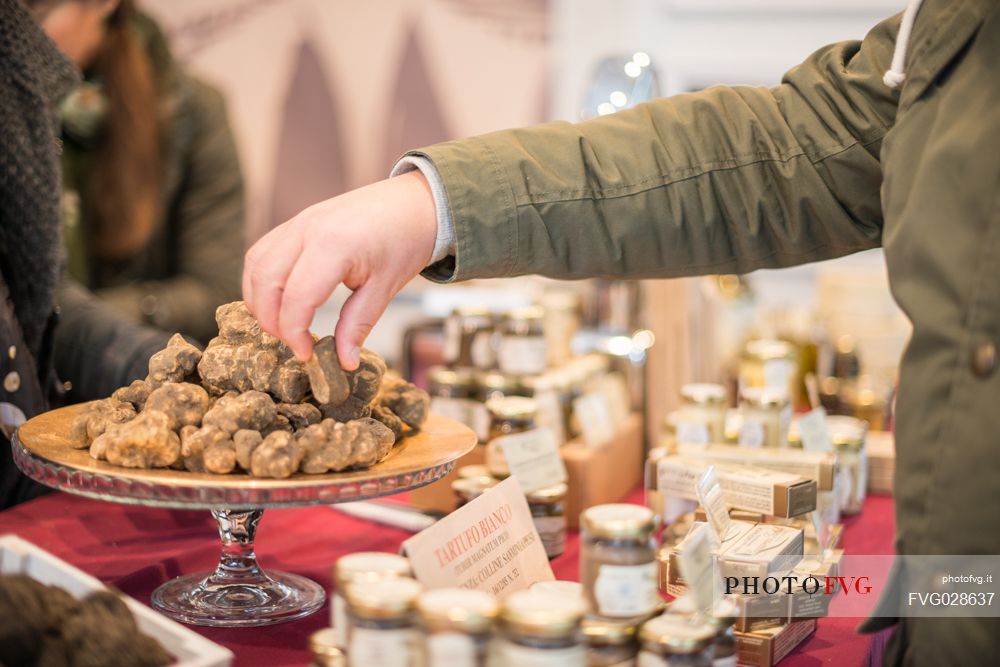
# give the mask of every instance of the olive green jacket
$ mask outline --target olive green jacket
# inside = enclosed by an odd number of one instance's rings
[[[862,40],[822,47],[773,88],[721,87],[661,100],[580,124],[555,123],[441,144],[413,153],[430,157],[442,177],[455,224],[456,254],[424,272],[434,280],[451,280],[536,273],[564,279],[591,276],[665,277],[782,267],[839,256],[872,247],[884,246],[892,292],[914,327],[902,364],[897,409],[896,511],[899,554],[1000,554],[1000,381],[996,347],[1000,342],[1000,6],[995,0],[926,0],[918,13],[907,56],[905,82],[895,91],[882,82],[892,56],[899,16],[878,25]],[[890,658],[902,661],[904,638],[907,664],[1000,664],[1000,619],[959,621],[905,619]]]
[[[154,234],[143,250],[121,262],[100,261],[88,254],[86,236],[92,205],[84,184],[88,170],[97,168],[93,141],[82,140],[65,131],[63,160],[64,188],[76,194],[64,198],[65,235],[70,272],[79,282],[132,319],[205,341],[215,335],[214,313],[216,306],[239,298],[241,266],[244,245],[245,191],[239,161],[223,98],[218,90],[188,74],[171,56],[156,23],[141,15],[134,26],[149,54],[163,93],[161,109],[150,111],[166,115],[161,204]]]

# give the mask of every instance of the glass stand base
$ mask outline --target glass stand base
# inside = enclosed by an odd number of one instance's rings
[[[324,604],[325,592],[321,586],[309,579],[295,574],[270,571],[254,582],[238,583],[218,583],[214,573],[205,572],[176,578],[162,585],[152,593],[152,607],[182,623],[204,626],[225,627],[247,627],[268,625],[295,620],[312,614]]]

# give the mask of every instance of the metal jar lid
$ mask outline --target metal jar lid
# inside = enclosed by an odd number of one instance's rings
[[[473,477],[460,477],[452,482],[451,485],[452,491],[466,501],[470,501],[480,496],[489,489],[498,484],[498,480],[491,476],[487,475]]]
[[[417,609],[421,623],[426,630],[433,632],[458,632],[468,634],[485,634],[489,632],[499,613],[499,606],[496,600],[486,592],[461,588],[444,588],[423,592],[417,600]]]
[[[504,601],[500,616],[502,625],[508,630],[517,634],[540,638],[561,638],[576,635],[586,611],[586,602],[581,598],[560,595],[539,591],[524,590],[516,592],[507,597]]]
[[[780,359],[794,359],[795,355],[795,349],[793,344],[787,341],[776,339],[755,339],[747,342],[744,349],[743,356],[749,359],[762,361],[766,361]]]
[[[343,556],[338,559],[334,567],[334,578],[339,588],[345,588],[349,582],[357,578],[371,579],[408,577],[412,576],[409,560],[397,554],[382,552],[358,552]]]
[[[481,393],[486,392],[497,392],[506,395],[522,395],[526,393],[527,389],[524,385],[521,376],[502,373],[497,371],[488,371],[475,374],[475,380],[476,384]]]
[[[471,387],[476,385],[476,376],[474,371],[470,369],[458,368],[451,368],[443,366],[434,366],[429,369],[427,374],[428,382],[431,386],[450,387]]]
[[[534,399],[518,396],[495,397],[486,402],[486,406],[492,418],[499,420],[510,420],[523,421],[535,419],[537,412],[537,404]]]
[[[554,485],[533,491],[524,494],[529,504],[555,504],[564,500],[568,492],[568,485],[565,483],[559,483]]]
[[[470,464],[458,468],[456,472],[459,478],[466,478],[489,477],[488,467],[484,464]]]
[[[309,647],[313,663],[325,667],[347,667],[347,657],[337,645],[337,635],[334,628],[323,628],[309,636]]]
[[[789,399],[787,391],[773,388],[745,387],[741,390],[740,395],[743,403],[752,407],[771,408],[776,408],[780,409],[789,404]]]
[[[581,523],[584,530],[591,536],[607,539],[645,539],[651,534],[655,527],[655,514],[647,507],[633,504],[619,503],[594,506],[585,510],[581,516]]]
[[[591,646],[624,646],[636,643],[638,638],[638,625],[632,622],[589,616],[582,621],[582,633],[587,644]]]
[[[725,387],[719,384],[703,383],[689,383],[682,385],[680,391],[681,397],[686,402],[691,404],[713,406],[727,405],[727,393]]]
[[[644,648],[652,647],[654,651],[661,654],[688,655],[702,651],[710,645],[718,632],[713,624],[703,622],[687,617],[668,613],[655,617],[644,624],[639,632]]]
[[[347,584],[345,597],[350,611],[358,617],[368,619],[397,619],[404,618],[413,611],[416,601],[422,590],[419,583],[410,578],[392,578],[371,581],[363,580],[355,580]]]
[[[714,625],[717,631],[725,629],[733,625],[740,616],[740,608],[734,600],[724,597],[717,601],[710,615],[701,617],[706,621]],[[698,616],[693,595],[682,595],[667,606],[667,614],[676,615],[688,618]]]
[[[867,434],[867,422],[857,418],[841,415],[832,415],[827,417],[826,422],[831,440],[837,449],[859,450],[863,447]]]

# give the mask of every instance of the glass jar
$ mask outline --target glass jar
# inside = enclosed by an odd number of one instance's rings
[[[500,326],[500,341],[498,359],[498,366],[503,373],[526,375],[543,373],[548,365],[546,343],[543,324],[544,312],[539,306],[512,310],[505,317]]]
[[[771,339],[758,339],[747,342],[741,357],[739,373],[739,386],[741,390],[748,388],[764,388],[784,391],[786,395],[793,395],[796,372],[796,350],[794,345],[788,341]]]
[[[417,601],[417,608],[419,624],[424,633],[424,667],[484,667],[487,663],[492,628],[499,611],[498,604],[492,596],[485,592],[460,588],[445,588],[422,592]]]
[[[414,625],[414,611],[417,598],[421,591],[420,585],[413,579],[397,578],[371,581],[355,580],[348,584],[346,596],[350,627],[348,643],[348,656],[351,667],[417,667],[421,664],[420,636]]]
[[[715,631],[710,650],[712,660],[711,667],[737,667],[737,643],[734,631],[734,625],[739,617],[740,613],[739,607],[734,600],[724,597],[717,601],[711,615],[700,619],[711,625]],[[685,595],[676,599],[668,608],[667,613],[697,620],[699,620],[692,595]]]
[[[573,357],[572,343],[575,336],[580,327],[580,297],[577,292],[561,289],[559,290],[547,290],[542,296],[541,301],[543,309],[543,329],[546,342],[548,362],[548,366],[559,366],[569,361]]]
[[[676,414],[674,422],[677,442],[698,444],[721,443],[725,441],[725,424],[727,404],[727,394],[723,385],[704,383],[690,383],[682,386],[680,391],[683,404]]]
[[[548,428],[554,435],[557,446],[562,446],[567,438],[567,425],[566,418],[569,395],[565,392],[562,379],[557,371],[551,370],[540,375],[524,376],[523,381],[528,393],[536,402],[537,411],[536,420],[538,428]]]
[[[840,501],[841,514],[852,515],[860,513],[863,507],[867,491],[868,467],[867,453],[865,445],[867,434],[867,424],[863,421],[852,417],[840,416],[827,416],[827,426],[838,457],[839,471],[837,482],[841,485],[838,490]]]
[[[560,483],[555,485],[525,494],[535,527],[540,537],[547,556],[550,560],[564,553],[567,534],[567,523],[564,503],[568,490],[567,484]]]
[[[497,484],[498,480],[493,477],[488,475],[476,477],[460,477],[452,482],[451,486],[456,498],[456,509],[463,506],[478,497]]]
[[[381,552],[358,552],[340,557],[334,567],[333,577],[336,587],[331,600],[331,619],[335,634],[335,646],[341,649],[347,649],[350,623],[347,612],[346,600],[343,593],[352,581],[357,580],[369,581],[387,578],[410,578],[412,575],[409,560],[396,554]]]
[[[475,400],[477,386],[475,373],[468,369],[452,369],[436,365],[428,370],[428,392],[430,396],[430,409],[434,412],[463,423],[475,431],[482,423],[481,418],[477,418],[477,409],[482,410],[480,403]]]
[[[445,322],[444,360],[448,365],[465,368],[489,369],[494,367],[496,362],[496,354],[494,338],[495,330],[494,316],[488,308],[464,307],[455,309]]]
[[[505,666],[526,667],[579,667],[585,663],[585,649],[581,639],[580,626],[587,607],[581,599],[538,591],[518,591],[508,596],[504,601],[500,617],[501,637],[497,644],[498,663]]]
[[[531,391],[524,385],[522,377],[518,375],[511,375],[496,371],[476,373],[476,396],[481,403],[486,403],[493,399],[514,396],[528,397]]]
[[[581,543],[580,574],[588,602],[595,613],[603,617],[629,619],[644,618],[656,610],[660,600],[657,588],[657,567],[652,533],[655,527],[655,514],[645,506],[629,504],[607,504],[590,507],[581,514],[582,539]]]
[[[310,667],[347,667],[347,659],[345,654],[337,645],[336,632],[334,628],[324,628],[310,635],[309,644],[311,658]]]
[[[522,397],[492,398],[486,405],[490,418],[489,440],[487,444],[485,463],[491,475],[498,478],[506,478],[511,474],[498,439],[504,436],[522,433],[532,430],[536,427],[537,405],[533,399]]]
[[[582,631],[587,648],[586,667],[633,667],[638,652],[638,627],[634,622],[612,620],[595,617],[586,617],[582,624]]]
[[[712,624],[668,613],[655,617],[644,623],[640,631],[641,650],[638,663],[642,667],[712,667],[711,646],[716,633]]]
[[[483,464],[471,464],[460,467],[456,470],[456,473],[459,478],[467,478],[488,477],[489,475],[487,467]]]
[[[742,417],[739,440],[741,446],[757,448],[764,447],[786,447],[791,416],[791,408],[786,391],[758,388],[748,388],[741,391],[741,405],[740,409]]]

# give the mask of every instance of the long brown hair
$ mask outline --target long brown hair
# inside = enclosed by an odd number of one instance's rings
[[[107,19],[107,31],[93,64],[93,70],[103,78],[107,107],[93,168],[89,170],[86,184],[93,211],[90,249],[97,257],[114,260],[133,256],[149,242],[160,211],[161,169],[161,137],[163,129],[157,82],[151,60],[134,30],[135,4],[133,0],[123,0]]]

